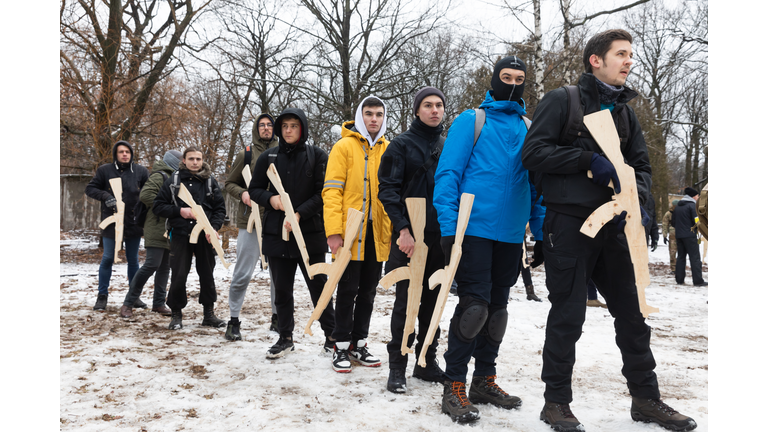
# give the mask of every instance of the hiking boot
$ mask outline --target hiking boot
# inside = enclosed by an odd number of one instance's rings
[[[132,313],[132,308],[127,306],[123,305],[120,310],[120,316],[123,318],[130,318],[133,316]]]
[[[568,404],[557,404],[553,402],[546,402],[541,412],[540,419],[551,426],[555,431],[562,432],[584,432],[585,430],[583,426],[572,413]]]
[[[279,333],[278,326],[278,319],[277,314],[272,314],[270,328],[269,326],[269,330],[274,332]]]
[[[169,325],[169,329],[172,330],[179,330],[183,328],[182,319],[182,311],[180,310],[172,310],[171,319],[171,321]]]
[[[357,346],[349,350],[349,355],[350,359],[355,361],[366,367],[379,367],[381,364],[381,360],[377,358],[370,353],[367,348],[367,344],[366,340],[362,339],[357,341]]]
[[[336,342],[334,346],[334,350],[333,354],[332,365],[334,371],[341,373],[347,373],[351,372],[351,364],[350,360],[349,351],[350,342]]]
[[[164,305],[160,307],[154,307],[152,308],[152,312],[158,313],[164,316],[171,316],[172,312],[166,305]]]
[[[444,391],[442,399],[441,411],[449,415],[452,421],[460,423],[467,423],[477,421],[480,417],[480,413],[478,409],[472,405],[467,398],[464,383],[457,381],[444,381]]]
[[[238,318],[231,318],[228,324],[227,323],[227,328],[225,334],[225,338],[230,341],[242,340],[240,332],[240,322]]]
[[[643,399],[632,396],[632,403],[630,412],[633,420],[647,423],[654,422],[669,430],[678,431],[690,431],[696,428],[697,424],[693,419],[678,412],[664,403],[659,399]]]
[[[587,300],[587,303],[586,303],[588,307],[598,307],[607,308],[607,305],[599,300],[598,299],[595,299],[591,300]]]
[[[327,355],[332,355],[334,351],[335,340],[331,339],[330,337],[326,337],[325,344],[324,342],[322,354]]]
[[[386,389],[393,393],[405,393],[407,390],[406,385],[405,368],[400,368],[396,369],[390,369]]]
[[[97,296],[97,300],[93,308],[93,310],[105,310],[107,305],[108,299],[108,295],[104,295],[100,294]]]
[[[469,393],[469,399],[473,404],[488,403],[494,405],[500,408],[511,409],[519,407],[523,402],[519,397],[510,395],[504,391],[495,383],[496,375],[491,376],[473,376]]]
[[[295,349],[293,344],[292,337],[284,338],[281,336],[278,340],[268,351],[266,357],[269,359],[276,359],[282,357],[287,353]]]
[[[433,360],[425,362],[427,363],[426,367],[422,367],[417,363],[414,367],[412,376],[419,379],[430,382],[437,382],[439,383],[444,382],[445,379],[443,375],[443,371],[440,367],[437,359],[433,359]]]
[[[216,317],[214,313],[214,309],[213,305],[204,305],[204,317],[201,323],[202,326],[207,326],[211,327],[218,328],[226,326],[226,321],[223,320]]]
[[[525,288],[526,288],[527,300],[539,302],[543,301],[540,299],[542,298],[537,297],[534,291],[534,289],[533,285],[526,285]]]
[[[146,303],[145,303],[139,298],[134,302],[133,307],[134,308],[146,309],[148,307]]]
[[[708,282],[707,281],[703,281],[705,282],[697,283],[692,284],[696,287],[704,287],[708,286]]]

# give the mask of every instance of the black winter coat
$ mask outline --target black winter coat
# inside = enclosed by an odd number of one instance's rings
[[[432,155],[443,129],[442,125],[432,128],[416,118],[407,130],[393,139],[382,157],[378,174],[379,178],[379,199],[383,204],[386,212],[392,222],[393,234],[398,234],[404,227],[410,227],[410,221],[404,199],[411,197],[426,197],[426,218],[425,233],[430,233],[424,237],[440,236],[440,228],[437,217],[437,212],[433,204],[433,194],[435,183],[434,175],[438,164],[436,160],[423,175],[414,176]]]
[[[185,168],[183,160],[179,166],[179,180],[189,191],[196,203],[202,206],[211,225],[217,232],[222,226],[226,216],[226,205],[220,187],[215,179],[211,179],[211,195],[207,196],[207,180],[212,174],[208,164],[204,163],[202,169],[195,175]],[[189,236],[197,221],[190,219],[186,219],[181,216],[181,208],[190,207],[177,194],[176,199],[176,205],[174,205],[171,187],[173,180],[172,174],[164,183],[153,202],[152,210],[157,215],[167,218],[171,229],[170,236],[177,235]]]
[[[121,199],[125,205],[124,228],[124,238],[139,238],[143,236],[143,227],[137,224],[134,215],[134,208],[139,199],[139,193],[149,175],[148,170],[143,166],[133,163],[133,148],[125,141],[119,141],[113,147],[113,163],[101,165],[96,171],[95,175],[85,188],[85,194],[89,197],[101,201],[101,221],[114,214],[112,208],[106,206],[105,202],[115,196],[110,185],[109,180],[113,178],[121,178],[123,191]],[[116,152],[118,145],[123,145],[129,148],[131,152],[131,159],[128,163],[122,164],[117,162]],[[103,237],[115,239],[115,224],[111,224],[103,230]]]
[[[591,136],[579,137],[570,144],[560,145],[560,135],[567,118],[568,97],[565,88],[560,88],[547,93],[536,108],[531,126],[526,136],[522,153],[523,166],[529,170],[543,173],[543,196],[547,208],[563,213],[586,218],[599,206],[611,200],[614,189],[593,183],[586,172],[590,167],[593,153],[605,154]],[[637,116],[626,103],[638,95],[626,86],[618,99],[611,114],[618,131],[618,119],[622,110],[629,110],[629,133],[627,141],[621,144],[621,151],[627,164],[634,168],[640,204],[645,204],[651,189],[651,167],[646,146]],[[593,75],[584,73],[579,79],[578,87],[585,116],[601,110],[596,80]]]
[[[696,208],[696,202],[687,196],[685,198],[680,200],[672,214],[671,222],[675,229],[675,239],[693,238],[697,236],[696,231],[690,229],[696,226],[695,219],[697,217]]]
[[[262,250],[265,255],[296,259],[301,257],[295,238],[291,232],[289,242],[282,241],[282,228],[285,222],[285,213],[274,209],[270,203],[270,198],[278,194],[267,177],[267,170],[270,163],[274,163],[281,180],[283,187],[290,197],[293,208],[300,216],[299,224],[309,255],[327,253],[327,245],[324,227],[322,193],[328,156],[326,152],[317,147],[305,144],[307,137],[307,121],[302,110],[288,108],[275,120],[275,132],[279,134],[282,119],[289,113],[300,117],[302,128],[302,138],[294,145],[285,144],[281,136],[276,158],[269,155],[275,150],[271,149],[261,154],[257,160],[248,190],[250,198],[265,208],[262,234],[263,238]],[[314,155],[314,166],[311,171],[307,151],[312,151]]]

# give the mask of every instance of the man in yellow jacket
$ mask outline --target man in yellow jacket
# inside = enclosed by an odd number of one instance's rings
[[[356,112],[355,120],[345,122],[342,127],[342,138],[335,144],[330,152],[322,194],[325,227],[328,246],[333,254],[343,245],[347,211],[351,208],[361,211],[364,215],[359,232],[351,247],[352,260],[347,267],[338,285],[336,297],[335,326],[332,337],[335,341],[332,366],[336,372],[351,372],[351,359],[364,366],[378,367],[382,362],[367,350],[367,338],[377,285],[382,273],[382,264],[388,257],[392,229],[390,221],[378,196],[379,183],[377,174],[382,156],[389,143],[383,136],[386,130],[386,108],[382,100],[374,96],[369,96],[362,101]]]

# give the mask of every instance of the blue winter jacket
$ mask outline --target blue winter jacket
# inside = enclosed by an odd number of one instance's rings
[[[543,223],[545,216],[546,209],[543,205],[543,196],[539,196],[537,201],[534,203],[533,201],[536,197],[537,193],[533,184],[529,182],[530,188],[532,209],[529,221],[529,227],[533,236],[535,241],[543,241]]]
[[[530,214],[531,202],[528,171],[522,167],[521,152],[527,130],[522,117],[525,113],[524,107],[513,101],[495,101],[489,91],[480,107],[486,110],[486,122],[476,144],[473,149],[475,114],[474,110],[467,110],[455,119],[448,133],[435,175],[434,204],[437,211],[442,236],[455,235],[461,193],[470,193],[476,195],[466,233],[468,235],[509,243],[522,243]]]

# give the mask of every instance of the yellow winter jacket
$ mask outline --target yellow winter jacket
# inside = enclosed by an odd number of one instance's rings
[[[392,228],[391,223],[378,196],[379,187],[378,174],[381,157],[390,143],[382,136],[372,148],[361,134],[350,129],[354,126],[354,121],[346,121],[342,127],[342,137],[331,149],[326,170],[325,182],[322,193],[326,238],[337,233],[344,237],[348,209],[353,208],[362,212],[364,216],[361,228],[351,250],[353,261],[364,261],[364,248],[369,220],[372,212],[374,236],[377,261],[382,262],[388,260]]]

